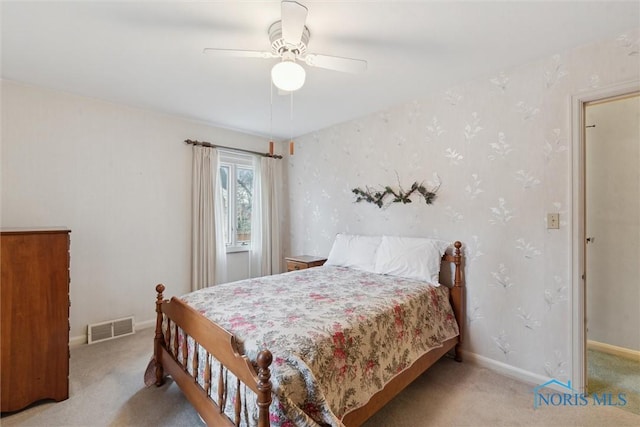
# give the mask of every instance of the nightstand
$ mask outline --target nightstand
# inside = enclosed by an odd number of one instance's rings
[[[296,256],[284,257],[287,265],[287,271],[292,271],[305,269],[313,267],[322,266],[325,262],[327,258],[313,256],[303,255]]]

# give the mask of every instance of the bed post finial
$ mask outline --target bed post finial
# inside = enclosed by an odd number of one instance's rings
[[[272,384],[270,380],[270,373],[269,366],[271,365],[273,358],[272,354],[269,350],[265,349],[259,352],[257,357],[258,373],[258,383],[257,387],[259,392],[257,404],[259,408],[259,427],[270,427],[269,410],[272,401],[271,396]]]
[[[461,363],[462,359],[461,345],[462,345],[465,321],[466,317],[466,306],[464,288],[464,284],[462,278],[462,259],[461,250],[462,244],[459,240],[454,243],[454,262],[455,266],[454,283],[452,298],[455,314],[459,329],[459,338],[455,348],[455,360]]]
[[[158,284],[155,289],[157,293],[156,306],[156,312],[157,314],[154,341],[154,354],[156,379],[155,384],[160,387],[164,382],[164,375],[161,357],[162,352],[161,349],[163,339],[164,339],[162,330],[163,316],[161,306],[164,300],[163,293],[166,287],[162,284]]]

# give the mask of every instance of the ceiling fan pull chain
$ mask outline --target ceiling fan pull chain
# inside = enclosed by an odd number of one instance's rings
[[[289,154],[292,155],[294,154],[294,143],[292,137],[293,116],[293,92],[291,92],[290,105],[290,137],[289,150]]]

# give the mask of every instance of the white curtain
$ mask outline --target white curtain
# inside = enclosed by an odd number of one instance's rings
[[[220,184],[219,159],[218,151],[214,148],[193,145],[192,206],[192,290],[197,290],[226,281],[226,251],[223,228],[222,192]]]
[[[255,157],[254,162],[254,180],[252,209],[251,256],[251,277],[255,277],[281,273],[283,264],[280,234],[280,214],[279,209],[280,203],[281,161],[268,157]]]

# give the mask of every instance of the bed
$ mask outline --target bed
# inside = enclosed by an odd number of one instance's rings
[[[453,350],[455,360],[461,361],[462,328],[464,324],[464,287],[462,279],[461,243],[457,241],[437,259],[438,271],[437,283],[373,271],[375,267],[355,268],[347,262],[334,262],[337,238],[326,266],[313,268],[216,286],[168,300],[164,297],[165,285],[156,285],[156,310],[157,316],[152,365],[157,386],[164,384],[166,375],[171,376],[206,423],[213,426],[359,426],[444,355]],[[353,247],[343,246],[342,255],[353,258]],[[378,255],[383,252],[376,242]]]

